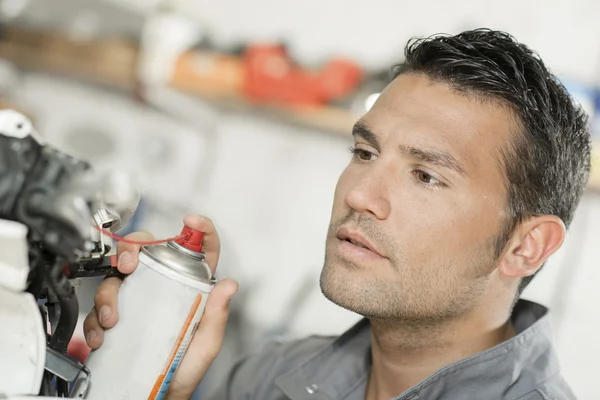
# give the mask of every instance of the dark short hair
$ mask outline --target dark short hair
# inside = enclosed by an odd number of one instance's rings
[[[446,82],[458,91],[502,102],[514,111],[521,126],[521,131],[502,151],[500,157],[506,178],[510,218],[496,244],[496,257],[500,255],[515,227],[529,217],[540,215],[556,215],[568,228],[587,184],[590,167],[590,134],[585,112],[571,97],[565,88],[547,68],[536,53],[507,33],[485,29],[477,29],[454,35],[436,35],[409,41],[405,49],[405,61],[393,68],[393,78],[404,73],[422,73],[434,80]],[[520,281],[519,293],[526,287],[534,276],[530,276]]]

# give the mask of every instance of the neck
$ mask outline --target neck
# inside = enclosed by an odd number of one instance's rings
[[[474,312],[464,317],[437,323],[423,324],[377,320],[371,319],[372,341],[372,368],[367,391],[367,400],[391,399],[416,385],[441,368],[490,348],[514,336],[515,332],[507,312],[494,314],[488,308],[487,312]]]

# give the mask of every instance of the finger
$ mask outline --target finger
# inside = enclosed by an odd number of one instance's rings
[[[84,335],[87,345],[93,349],[97,349],[102,345],[103,341],[104,333],[104,329],[100,325],[98,321],[97,313],[94,307],[85,318],[83,326]]]
[[[190,385],[189,389],[193,390],[200,382],[208,370],[221,349],[225,333],[226,325],[229,313],[229,304],[238,289],[238,285],[236,281],[231,279],[224,279],[215,286],[209,296],[204,313],[199,327],[191,341],[187,351],[174,378],[180,387],[183,385]],[[187,390],[184,386],[183,391]]]
[[[123,280],[116,277],[109,277],[102,281],[97,290],[94,299],[98,323],[102,328],[111,328],[117,323],[118,319],[118,308],[117,310],[118,292]]]
[[[141,249],[141,245],[120,241],[117,247],[118,264],[117,267],[120,272],[127,274],[131,274],[136,268],[138,264],[138,255]],[[125,239],[139,241],[151,241],[155,239],[151,233],[143,231],[139,231],[130,234],[124,237]]]
[[[214,274],[217,266],[220,252],[220,240],[216,229],[211,219],[203,216],[195,215],[186,215],[183,221],[186,226],[195,230],[206,233],[203,239],[204,252],[206,255],[206,261]]]

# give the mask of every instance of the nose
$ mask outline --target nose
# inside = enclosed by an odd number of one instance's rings
[[[371,173],[366,173],[359,178],[346,194],[346,202],[349,207],[361,214],[369,213],[379,220],[385,220],[391,213],[391,203],[389,197],[388,179],[386,179],[382,171],[378,172],[373,168]]]

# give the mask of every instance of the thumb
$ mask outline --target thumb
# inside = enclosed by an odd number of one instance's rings
[[[238,290],[238,285],[236,281],[231,279],[224,279],[215,285],[208,298],[205,310],[199,326],[191,341],[172,382],[172,390],[181,393],[191,393],[196,389],[220,351],[224,338],[226,325],[229,314],[229,303]]]

